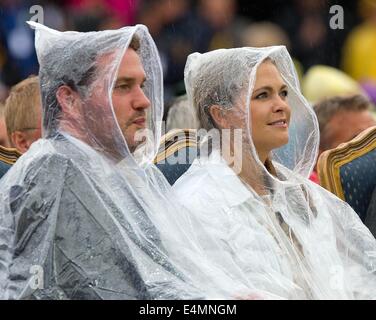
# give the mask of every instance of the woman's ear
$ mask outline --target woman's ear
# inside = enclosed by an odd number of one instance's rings
[[[64,85],[60,87],[59,87],[56,93],[56,97],[58,102],[62,109],[63,113],[67,114],[71,114],[77,109],[75,108],[79,98],[77,93],[68,86]]]
[[[227,127],[227,122],[223,108],[224,107],[222,107],[218,105],[213,105],[209,107],[209,113],[211,116],[216,126],[221,129]]]

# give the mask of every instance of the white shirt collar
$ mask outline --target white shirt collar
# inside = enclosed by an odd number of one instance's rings
[[[241,181],[235,173],[227,164],[218,151],[213,151],[209,157],[202,157],[199,159],[195,159],[191,166],[183,176],[178,179],[174,185],[174,188],[180,189],[188,192],[205,192],[211,199],[216,201],[220,205],[225,205],[230,207],[238,205],[244,202],[252,196],[251,192]],[[200,191],[196,189],[200,187]]]

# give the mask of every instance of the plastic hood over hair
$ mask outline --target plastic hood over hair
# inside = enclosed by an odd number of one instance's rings
[[[163,110],[163,99],[162,94],[163,78],[161,65],[156,47],[145,26],[126,27],[116,30],[83,33],[75,32],[60,32],[46,27],[40,24],[29,22],[36,30],[35,44],[40,68],[40,76],[43,111],[43,136],[48,137],[54,135],[58,132],[67,132],[85,142],[98,151],[107,153],[115,158],[122,159],[130,156],[130,149],[125,138],[122,133],[121,126],[116,119],[113,106],[112,95],[117,77],[122,75],[118,73],[122,59],[132,39],[137,38],[139,42],[137,53],[141,61],[142,67],[147,75],[143,89],[145,96],[150,100],[150,107],[140,110],[136,113],[139,117],[146,115],[146,129],[149,135],[144,134],[150,138],[147,143],[142,143],[142,150],[137,153],[141,160],[151,162],[158,150]],[[74,105],[76,114],[68,118],[63,117],[61,108],[56,97],[57,88],[65,84],[78,92],[81,100],[81,109]]]
[[[207,259],[195,235],[189,216],[176,202],[168,183],[152,162],[160,134],[158,124],[162,114],[162,77],[160,63],[156,48],[145,26],[126,27],[119,30],[84,33],[55,31],[41,25],[33,23],[36,28],[36,45],[40,66],[40,77],[43,106],[44,138],[34,143],[3,178],[0,185],[0,299],[181,299],[232,298],[247,288],[243,283]],[[155,136],[150,148],[134,150],[139,156],[132,155],[118,123],[113,104],[115,79],[131,40],[136,35],[141,45],[137,51],[146,75],[144,94],[151,101],[147,113],[147,126]],[[63,108],[56,101],[57,91],[60,87],[69,88],[70,95],[62,96]],[[137,98],[142,96],[137,87]]]
[[[291,59],[284,45],[275,47],[257,48],[245,48],[217,50],[204,54],[195,53],[189,56],[185,71],[185,78],[187,91],[191,105],[198,101],[204,101],[205,97],[215,95],[211,100],[216,100],[219,105],[229,110],[235,103],[234,99],[241,99],[238,103],[238,115],[242,122],[239,128],[243,129],[246,136],[244,140],[250,148],[254,159],[258,162],[259,168],[264,168],[258,160],[251,136],[251,124],[249,120],[251,116],[250,100],[254,85],[257,68],[267,57],[271,58],[275,63],[289,89],[289,104],[292,110],[289,128],[289,143],[273,152],[273,160],[288,168],[293,172],[308,177],[313,168],[317,155],[319,140],[319,131],[317,119],[312,109],[301,94],[298,79]]]
[[[319,141],[318,123],[312,108],[301,94],[297,76],[290,57],[284,46],[262,48],[246,48],[219,50],[203,54],[196,53],[189,56],[185,71],[185,82],[190,104],[195,108],[205,129],[220,128],[241,129],[241,170],[237,171],[225,156],[225,149],[230,143],[221,132],[221,145],[213,143],[210,153],[200,152],[200,156],[183,176],[173,186],[181,200],[200,223],[204,230],[211,234],[211,242],[201,239],[201,243],[211,243],[203,248],[212,259],[239,272],[248,285],[256,289],[259,298],[274,296],[290,299],[367,299],[376,297],[376,241],[351,207],[330,193],[308,180],[316,159]],[[271,150],[266,160],[260,160],[254,139],[257,130],[263,130],[276,139],[287,131],[279,129],[264,129],[270,121],[278,120],[272,110],[281,110],[283,103],[291,108],[291,116],[288,128],[288,139]],[[287,97],[279,86],[273,64],[287,87],[288,93]],[[259,80],[263,87],[278,88],[272,91],[262,90],[255,92],[255,83]],[[259,118],[265,108],[274,117]],[[213,142],[213,134],[209,132],[203,143]],[[231,151],[237,153],[237,144]],[[214,114],[218,105],[220,111]],[[262,63],[272,63],[268,67]],[[198,233],[202,229],[195,227]]]

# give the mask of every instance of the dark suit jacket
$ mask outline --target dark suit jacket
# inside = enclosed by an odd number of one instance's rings
[[[376,187],[372,195],[369,207],[368,208],[366,217],[365,222],[365,224],[369,229],[376,239]]]
[[[4,162],[3,163],[0,159],[0,180],[4,174],[5,176],[5,174],[11,167],[12,166],[8,164]]]

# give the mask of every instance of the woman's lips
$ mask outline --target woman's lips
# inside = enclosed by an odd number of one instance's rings
[[[283,128],[287,128],[288,126],[287,121],[284,119],[280,119],[282,120],[278,120],[268,124],[269,125],[275,127]]]

